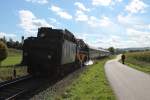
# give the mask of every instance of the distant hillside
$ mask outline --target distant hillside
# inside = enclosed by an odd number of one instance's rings
[[[126,48],[120,49],[118,50],[129,51],[133,51],[131,50],[136,51],[141,51],[150,50],[150,47],[139,47],[137,48]]]

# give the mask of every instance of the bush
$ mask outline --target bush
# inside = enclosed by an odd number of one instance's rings
[[[0,66],[1,64],[1,63],[3,60],[7,58],[8,54],[8,49],[6,45],[1,41],[0,42]]]

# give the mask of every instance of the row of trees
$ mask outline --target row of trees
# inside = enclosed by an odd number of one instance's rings
[[[21,43],[18,41],[13,41],[11,38],[8,40],[4,37],[0,39],[0,65],[1,67],[1,62],[5,59],[7,58],[8,54],[8,48],[21,49],[22,49],[22,43]],[[25,37],[22,37],[22,41],[24,38]]]
[[[22,43],[18,41],[12,41],[14,40],[10,38],[8,41],[5,37],[4,37],[0,39],[2,41],[6,44],[8,48],[21,49],[22,49]]]

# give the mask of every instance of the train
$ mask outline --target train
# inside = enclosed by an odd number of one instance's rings
[[[27,69],[28,73],[34,75],[44,75],[49,76],[56,75],[63,75],[66,73],[68,73],[77,69],[84,66],[84,63],[91,59],[96,59],[102,57],[109,56],[110,54],[111,53],[107,50],[102,49],[94,48],[85,43],[82,39],[77,39],[71,32],[66,29],[55,29],[48,27],[40,27],[38,30],[37,36],[35,37],[28,37],[28,38],[24,40],[23,47],[23,58],[22,63],[28,66]]]

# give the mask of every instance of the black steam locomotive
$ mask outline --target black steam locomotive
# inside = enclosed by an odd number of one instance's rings
[[[31,74],[50,75],[62,74],[67,73],[76,69],[80,65],[82,66],[84,63],[90,59],[98,58],[104,56],[108,56],[109,54],[109,52],[105,50],[103,50],[91,48],[86,44],[85,44],[83,40],[79,39],[76,39],[74,35],[72,33],[65,29],[66,30],[47,28],[49,27],[42,27],[38,29],[38,32],[37,37],[30,37],[25,40],[24,39],[23,50],[23,60],[22,62],[28,66],[28,73]]]

